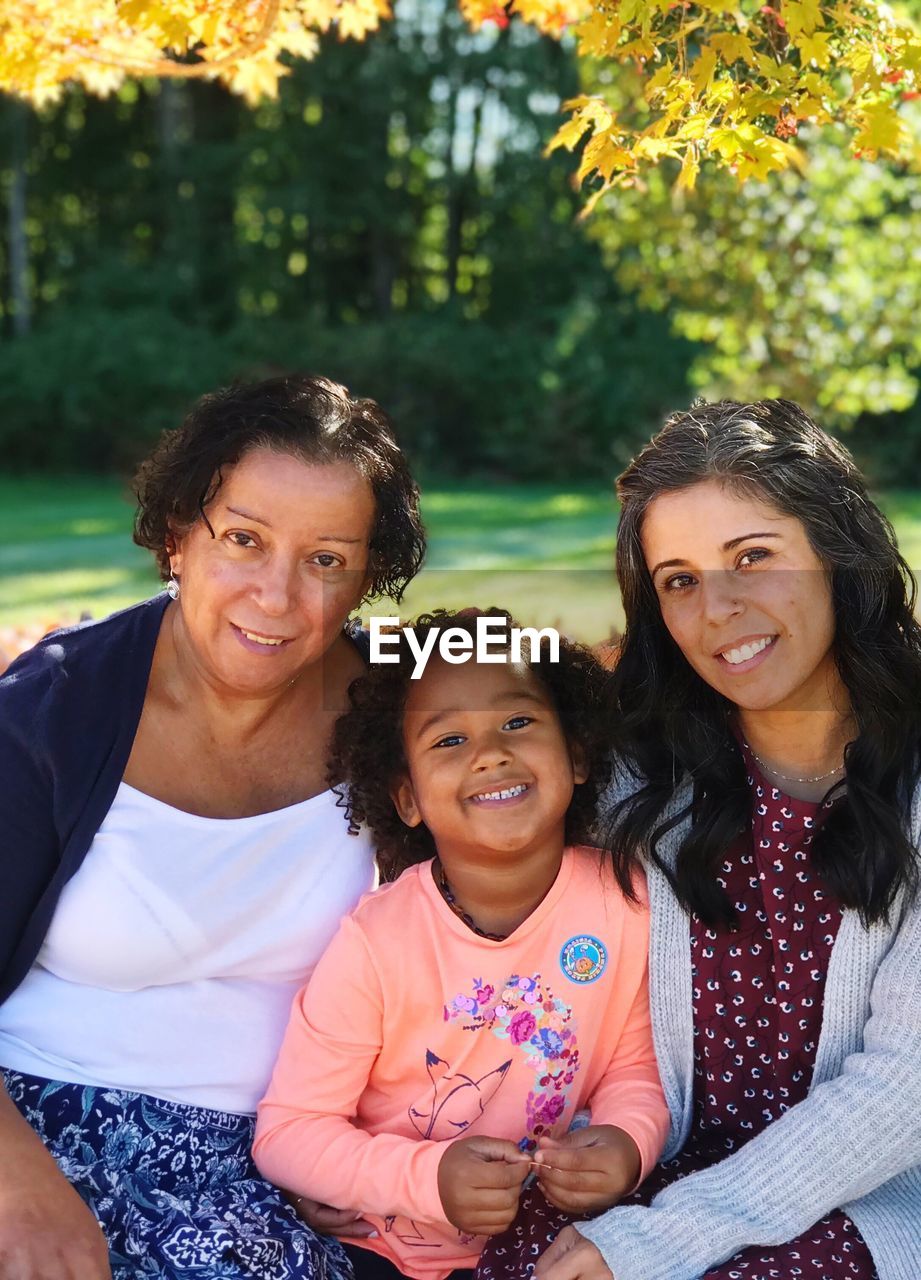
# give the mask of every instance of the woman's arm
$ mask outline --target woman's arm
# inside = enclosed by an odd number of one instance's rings
[[[26,933],[35,928],[34,913],[59,864],[62,846],[55,827],[55,792],[46,750],[45,733],[48,703],[53,693],[53,671],[31,654],[25,654],[0,680],[0,999],[4,999],[25,974],[42,938],[37,932],[32,947]]]
[[[0,989],[10,989],[28,966],[28,958],[18,956],[37,905],[52,876],[60,855],[60,844],[53,820],[53,788],[42,762],[42,733],[46,706],[53,681],[34,656],[24,655],[13,665],[0,683]],[[63,1175],[35,1131],[21,1115],[0,1082],[0,1280],[106,1280],[110,1273],[105,1239],[93,1215]]]
[[[747,1245],[782,1243],[794,1239],[830,1211],[859,1199],[921,1160],[921,901],[907,910],[891,950],[880,966],[871,991],[871,1015],[865,1027],[863,1050],[848,1057],[839,1076],[816,1086],[810,1095],[733,1155],[710,1168],[684,1178],[660,1193],[649,1208],[619,1207],[592,1222],[578,1225],[579,1233],[597,1246],[617,1280],[692,1280]],[[571,1280],[570,1270],[541,1269],[541,1280]]]
[[[0,1085],[0,1280],[110,1280],[107,1244],[95,1217],[60,1171],[41,1141]]]
[[[382,1043],[383,1002],[378,977],[363,934],[353,920],[347,917],[317,967],[309,984],[296,998],[270,1087],[258,1110],[254,1157],[261,1172],[272,1181],[296,1193],[344,1209],[381,1215],[401,1214],[421,1221],[446,1222],[438,1190],[438,1166],[447,1146],[443,1143],[382,1133],[373,1136],[353,1123]]]

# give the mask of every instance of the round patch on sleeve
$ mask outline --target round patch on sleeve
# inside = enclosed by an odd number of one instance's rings
[[[567,978],[578,984],[592,983],[604,973],[607,963],[607,952],[603,942],[591,935],[576,935],[568,940],[563,946],[560,953],[560,965]]]

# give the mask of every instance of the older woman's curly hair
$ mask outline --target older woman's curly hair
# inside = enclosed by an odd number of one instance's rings
[[[402,732],[405,705],[416,660],[402,629],[398,629],[399,643],[388,646],[389,663],[375,666],[349,687],[350,708],[335,724],[329,770],[329,783],[338,791],[352,831],[366,823],[376,843],[381,880],[392,880],[410,866],[427,860],[437,854],[433,838],[424,824],[410,828],[401,821],[391,798],[391,788],[407,771]],[[558,662],[549,661],[549,637],[539,638],[535,644],[525,631],[522,635],[522,660],[529,662],[535,676],[549,692],[571,750],[580,751],[587,769],[587,781],[576,785],[566,817],[565,835],[568,844],[590,843],[598,798],[610,779],[608,716],[608,685],[610,677],[589,649],[561,636]],[[501,643],[509,650],[511,628],[518,625],[507,612],[494,609],[456,613],[441,610],[422,615],[410,625],[419,645],[433,629],[459,628],[475,638],[477,616],[499,618],[505,621],[505,635],[490,635],[490,652],[497,652]]]
[[[266,449],[303,459],[310,466],[346,463],[367,480],[376,500],[376,516],[371,538],[369,600],[384,594],[398,600],[421,565],[425,550],[425,536],[419,512],[418,489],[394,435],[389,417],[374,400],[355,398],[343,387],[322,376],[293,374],[248,384],[238,384],[204,395],[193,407],[179,429],[165,433],[152,455],[140,467],[134,482],[138,501],[134,541],[154,552],[162,578],[168,579],[170,550],[174,542],[200,520],[210,529],[206,511],[221,486],[224,471],[254,449]]]

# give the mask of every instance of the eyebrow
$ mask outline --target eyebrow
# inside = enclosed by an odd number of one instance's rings
[[[230,513],[239,516],[249,521],[263,525],[270,528],[271,524],[269,521],[250,512],[227,505],[226,510]]]
[[[267,528],[272,528],[271,522],[250,512],[227,505],[226,509],[229,513],[239,516],[248,521],[262,525]],[[316,541],[334,542],[351,545],[361,543],[365,540],[359,538],[347,538],[337,534],[320,533],[317,537]]]
[[[725,552],[731,551],[741,544],[752,539],[781,539],[781,534],[768,531],[756,531],[733,538],[723,544],[721,550]],[[659,562],[650,572],[652,579],[663,568],[687,566],[689,561],[681,559],[673,559]]]
[[[425,720],[414,736],[417,739],[422,737],[440,721],[462,714],[471,708],[467,707],[452,707],[439,710]],[[511,702],[517,702],[526,701],[542,707],[546,705],[546,701],[537,694],[525,690],[520,691],[510,691],[501,695],[496,699],[497,703],[504,701]]]

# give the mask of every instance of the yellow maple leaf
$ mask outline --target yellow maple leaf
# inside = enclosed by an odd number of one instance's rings
[[[717,33],[710,38],[709,44],[717,52],[725,64],[731,65],[740,60],[749,65],[754,65],[755,57],[753,48],[748,35],[741,33]]]
[[[716,51],[708,45],[704,45],[701,49],[689,72],[689,77],[698,93],[703,95],[709,87],[716,72],[717,60]]]
[[[741,153],[747,142],[751,141],[750,137],[746,138],[739,128],[726,126],[715,129],[708,139],[708,149],[728,162],[732,162]]]
[[[830,34],[826,33],[817,33],[813,35],[801,34],[794,43],[800,54],[801,63],[804,68],[813,63],[820,68],[825,68],[829,66],[831,59],[831,52],[829,48]]]
[[[613,56],[622,32],[622,25],[618,17],[597,8],[580,23],[577,32],[580,56],[606,57]]]
[[[376,30],[382,18],[390,17],[390,7],[384,0],[343,0],[337,19],[337,26],[340,39],[353,38],[360,41],[371,31]]]
[[[862,111],[859,118],[860,128],[854,140],[854,148],[870,159],[876,159],[880,153],[898,156],[908,136],[907,127],[893,104],[884,101],[872,104]]]
[[[224,78],[233,92],[241,94],[249,105],[256,105],[264,98],[276,98],[278,90],[278,82],[281,75],[287,74],[287,68],[280,64],[269,52],[261,52],[243,59],[230,70]]]
[[[689,147],[684,156],[678,178],[676,182],[676,188],[680,190],[693,191],[695,187],[700,165],[696,148]]]
[[[680,128],[679,135],[684,141],[698,141],[704,138],[711,124],[711,117],[703,113],[698,113],[689,117]]]
[[[558,37],[571,25],[578,23],[590,13],[589,0],[512,0],[511,11],[542,32]]]
[[[828,123],[831,118],[822,99],[816,98],[807,94],[800,97],[797,103],[797,114],[800,119],[814,121],[820,123]]]
[[[337,0],[301,0],[297,7],[301,21],[312,29],[327,32],[337,16],[339,6]]]
[[[608,134],[599,134],[590,139],[585,148],[577,174],[577,179],[581,184],[592,172],[596,172],[607,182],[615,171],[635,167],[635,162],[631,153],[623,148]]]
[[[149,10],[153,7],[149,0],[122,0],[119,6],[119,13],[126,24],[133,26],[141,26],[149,22]]]
[[[174,5],[163,3],[149,3],[139,7],[141,11],[135,21],[136,25],[152,34],[162,49],[174,50],[180,53],[185,53],[194,41],[189,25],[189,15],[183,13]]]
[[[319,46],[319,41],[317,36],[314,32],[306,30],[302,25],[290,21],[275,30],[269,44],[269,48],[277,54],[283,51],[310,61],[317,53]]]
[[[545,148],[545,156],[560,148],[572,151],[582,139],[589,127],[589,123],[583,116],[578,112],[560,126]]]
[[[751,178],[762,180],[772,172],[793,166],[801,170],[806,160],[798,148],[765,131],[755,124],[749,122],[733,127],[719,127],[703,140],[702,144],[726,163],[741,181]]]
[[[820,27],[825,25],[818,0],[781,0],[781,15],[784,26],[791,39],[795,40],[802,33],[810,34]]]
[[[207,46],[211,46],[217,43],[226,31],[224,15],[217,9],[212,9],[196,15],[189,21],[189,30],[195,40]]]
[[[673,75],[673,65],[670,59],[666,59],[662,66],[649,78],[644,87],[644,97],[651,102],[657,95],[668,87]]]
[[[658,138],[645,134],[636,141],[633,149],[634,155],[640,158],[657,161],[666,156],[671,157],[677,156],[681,150],[680,142],[673,138]]]
[[[756,55],[755,64],[761,78],[772,84],[778,84],[788,88],[800,73],[798,68],[794,67],[790,62],[778,62],[773,58],[760,53]]]
[[[897,60],[899,66],[916,75],[921,75],[921,38],[906,40],[902,46]]]
[[[658,47],[655,41],[651,36],[642,35],[633,40],[626,42],[619,47],[618,55],[622,60],[633,58],[644,61],[655,57],[658,51]]]

